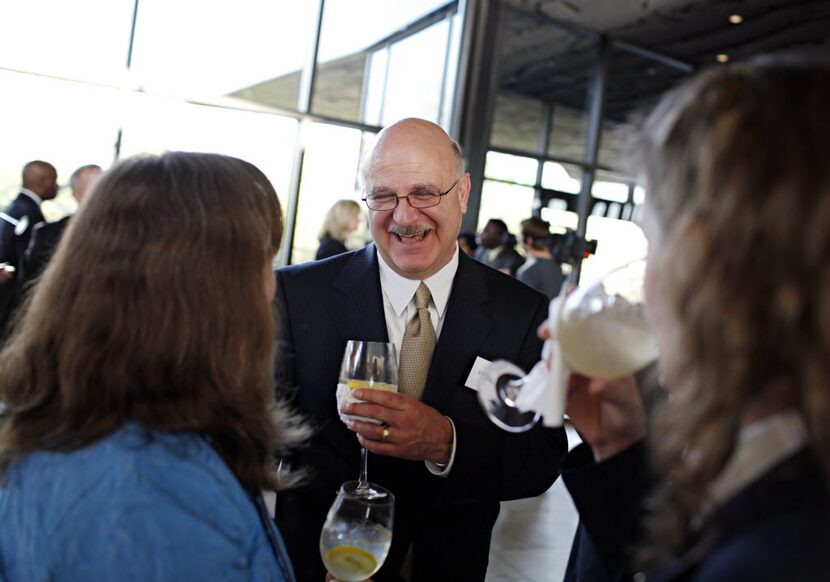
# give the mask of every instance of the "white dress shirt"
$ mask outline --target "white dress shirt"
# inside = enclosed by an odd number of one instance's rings
[[[39,206],[43,203],[43,199],[34,192],[26,188],[20,188],[20,193],[24,194],[30,198]]]
[[[804,447],[807,442],[807,428],[799,412],[789,410],[768,417],[744,427],[740,430],[734,452],[716,480],[710,485],[710,496],[714,504],[720,504],[740,491],[784,459]]]
[[[417,312],[414,301],[414,294],[422,280],[403,278],[389,266],[378,251],[377,256],[378,260],[385,318],[389,341],[395,344],[399,364],[401,346],[407,324]],[[430,318],[436,333],[436,343],[440,335],[446,314],[446,310],[454,278],[458,267],[459,251],[457,246],[450,261],[437,273],[423,281],[430,291],[431,299],[429,307]],[[453,439],[449,463],[445,466],[425,460],[427,468],[435,475],[448,476],[454,462],[456,446],[456,431],[451,419],[447,417],[452,425]]]

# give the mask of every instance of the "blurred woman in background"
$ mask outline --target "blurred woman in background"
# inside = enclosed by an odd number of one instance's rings
[[[336,202],[331,206],[326,215],[318,238],[320,243],[314,260],[319,260],[340,254],[348,251],[345,242],[349,236],[357,230],[360,224],[362,213],[361,207],[356,201],[344,199]]]
[[[570,453],[562,474],[582,518],[566,580],[698,580],[809,581],[830,579],[830,164],[830,115],[830,63],[826,60],[781,56],[709,70],[667,95],[645,123],[640,142],[649,255],[645,288],[650,318],[660,347],[659,367],[668,396],[654,408],[650,426],[633,378],[610,382],[575,377],[569,394],[567,414],[586,442]],[[650,572],[645,578],[633,575],[638,568]]]
[[[276,330],[270,306],[275,284],[271,264],[282,234],[281,206],[270,183],[258,169],[242,160],[211,154],[169,153],[162,156],[126,159],[104,175],[72,221],[0,356],[0,398],[5,406],[0,418],[0,576],[5,580],[294,580],[279,532],[264,510],[260,492],[289,485],[274,472],[274,454],[303,436],[303,429],[274,401],[271,379]]]

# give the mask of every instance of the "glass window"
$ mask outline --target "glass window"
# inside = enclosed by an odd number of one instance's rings
[[[626,154],[629,148],[628,143],[630,139],[630,127],[627,123],[619,122],[608,119],[603,119],[601,126],[601,139],[598,159],[600,164],[604,166],[616,169],[621,169],[625,167],[627,163]]]
[[[366,71],[371,67],[372,74],[377,73],[368,55],[391,44],[390,65],[395,67],[396,53],[394,45],[405,40],[410,35],[398,33],[413,25],[412,35],[416,35],[422,27],[419,20],[446,4],[446,0],[400,0],[392,3],[387,0],[326,0],[321,30],[312,109],[314,113],[351,121],[360,121]],[[401,75],[407,75],[402,86],[393,88],[399,101],[393,107],[406,109],[413,98],[417,98],[418,110],[413,115],[419,114],[427,102],[433,120],[437,117],[440,100],[440,91],[435,95],[425,95],[424,80],[440,79],[443,74],[447,42],[447,27],[443,26],[443,33],[437,31],[434,38],[430,33],[413,45],[401,47],[397,57],[404,67],[409,62],[411,52],[419,45],[423,51],[417,66],[395,73],[395,80]],[[420,76],[414,84],[409,80],[417,71]],[[402,102],[400,91],[410,91]],[[385,94],[389,94],[390,86],[387,78]],[[434,67],[438,70],[423,71]],[[424,62],[434,64],[425,66]]]
[[[195,105],[176,99],[132,93],[124,104],[125,117],[121,150],[121,157],[142,153],[160,153],[170,150],[213,152],[234,156],[253,163],[265,173],[276,189],[284,206],[286,205],[298,122],[294,119],[274,115]]]
[[[319,242],[318,237],[325,213],[332,204],[340,199],[354,199],[364,207],[357,182],[361,151],[370,140],[359,130],[328,124],[310,123],[303,126],[302,137],[305,148],[291,262],[298,263],[314,259]],[[369,235],[364,229],[358,239]]]
[[[605,117],[603,121],[599,155],[599,163],[604,166],[616,169],[624,168],[629,129],[627,123],[632,114],[648,111],[661,95],[684,79],[689,73],[619,48],[613,47],[607,82]]]
[[[581,167],[573,164],[566,164],[555,162],[545,162],[543,166],[542,182],[541,184],[543,188],[571,194],[579,194],[581,190],[582,178],[583,171]]]
[[[597,240],[597,248],[596,253],[583,262],[580,281],[584,283],[596,279],[616,267],[636,259],[645,257],[647,253],[647,242],[641,228],[632,222],[597,216],[590,216],[586,226],[586,238],[590,240]]]
[[[489,219],[497,218],[503,220],[512,234],[518,235],[521,221],[531,216],[535,193],[534,188],[530,187],[503,183],[490,180],[485,180],[482,187],[481,202],[479,211],[477,232],[481,231]]]
[[[23,164],[34,159],[42,159],[54,165],[58,172],[58,183],[66,185],[73,170],[85,164],[98,164],[105,168],[112,164],[120,119],[121,91],[86,84],[0,70],[0,85],[3,91],[3,105],[0,109],[0,125],[4,137],[0,141],[0,207],[4,207],[19,191]],[[43,210],[48,220],[54,220],[74,210],[76,205],[67,188],[63,188],[56,199],[44,203]]]
[[[492,147],[501,147],[535,154],[539,153],[539,146],[544,114],[544,107],[542,102],[536,99],[503,93],[496,95],[491,131],[490,143]]]
[[[627,202],[629,198],[630,186],[630,180],[622,174],[601,170],[597,170],[592,187],[592,195],[596,198],[608,201],[613,201],[623,203]]]
[[[598,53],[596,39],[559,27],[547,20],[520,10],[514,10],[506,3],[498,62],[498,95],[495,105],[491,144],[536,153],[543,153],[568,160],[582,161],[585,154],[585,110],[588,91]],[[547,115],[551,115],[549,144],[540,144],[540,137]]]
[[[548,145],[548,155],[575,160],[582,160],[585,156],[585,143],[587,127],[587,119],[584,109],[562,105],[554,105],[552,112],[552,120],[550,137]],[[587,89],[583,86],[584,95],[576,98],[584,101],[587,97]]]
[[[288,3],[265,0],[223,0],[212,2],[197,0],[140,0],[131,73],[132,83],[150,91],[212,100],[224,96],[292,110],[296,109],[300,72],[306,60],[308,38],[312,36],[316,3],[312,1]]]
[[[390,50],[387,46],[369,53],[369,74],[364,97],[361,118],[364,123],[378,126],[382,125],[383,110]]]
[[[489,151],[486,156],[485,175],[488,178],[513,182],[535,186],[538,164],[537,160],[498,152]]]
[[[449,43],[447,51],[448,56],[444,79],[443,100],[441,113],[439,123],[445,130],[449,131],[453,112],[455,97],[455,85],[458,72],[460,47],[461,46],[463,27],[463,21],[460,14],[456,13],[450,20],[450,24]]]
[[[0,66],[68,78],[83,79],[115,84],[123,78],[127,63],[129,39],[133,14],[134,0],[75,0],[68,2],[49,0],[27,0],[0,2],[0,20],[2,27],[0,38]],[[10,91],[4,86],[4,100]]]
[[[550,223],[552,232],[563,232],[567,229],[574,230],[577,228],[578,220],[578,213],[567,211],[565,209],[553,207],[558,205],[555,200],[550,202],[549,207],[541,209],[541,218]]]
[[[386,96],[383,109],[382,126],[406,117],[418,117],[435,122],[439,121],[442,93],[444,85],[444,68],[447,57],[447,48],[449,24],[446,19],[414,35],[392,45],[390,49],[390,60],[386,85]]]

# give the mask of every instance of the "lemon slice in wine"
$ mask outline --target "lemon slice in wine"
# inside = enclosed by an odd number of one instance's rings
[[[324,556],[324,561],[327,568],[337,579],[345,581],[360,581],[364,580],[373,574],[377,568],[377,561],[371,553],[359,547],[343,545],[335,547],[327,551]]]

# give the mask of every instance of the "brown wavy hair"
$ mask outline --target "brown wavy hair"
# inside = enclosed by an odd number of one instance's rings
[[[658,236],[651,241],[650,267],[655,273],[655,294],[660,297],[673,330],[660,354],[666,363],[670,396],[654,414],[651,448],[663,484],[652,500],[648,545],[641,555],[643,566],[655,566],[683,551],[696,520],[706,512],[708,489],[733,453],[742,417],[752,405],[771,397],[797,408],[807,424],[810,444],[826,475],[830,475],[830,273],[830,117],[830,62],[816,57],[786,55],[709,70],[667,95],[645,122],[640,133],[639,166],[648,195],[646,203]]]
[[[81,448],[116,431],[127,422],[136,422],[151,431],[194,432],[205,434],[244,487],[254,490],[286,486],[275,474],[273,455],[305,435],[303,427],[274,400],[271,380],[276,329],[265,285],[283,230],[280,204],[271,183],[254,165],[223,155],[174,152],[160,156],[129,158],[105,173],[74,217],[0,355],[0,398],[6,406],[0,417],[0,472],[15,459],[37,450],[67,451]]]

